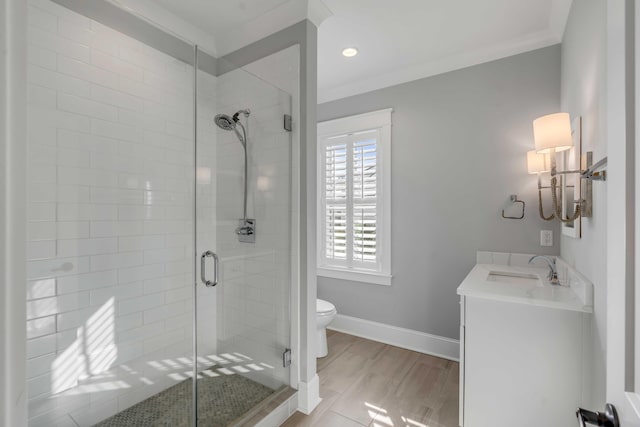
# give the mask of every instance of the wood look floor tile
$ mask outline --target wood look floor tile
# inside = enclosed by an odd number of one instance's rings
[[[418,362],[411,367],[407,376],[410,380],[402,382],[393,395],[399,399],[414,399],[419,396],[421,400],[434,402],[440,399],[443,388],[449,374],[449,370],[426,365]]]
[[[378,412],[370,425],[373,427],[418,427],[427,426],[431,427],[428,423],[433,413],[433,409],[415,402],[411,402],[399,400],[390,400],[385,406],[385,412]]]
[[[342,415],[357,421],[364,425],[368,425],[383,407],[387,398],[392,391],[389,387],[389,380],[385,375],[367,371],[362,377],[342,394],[341,398],[337,400],[331,408],[334,411]]]
[[[328,355],[322,358],[317,359],[317,370],[320,371],[331,363],[358,340],[360,338],[350,335],[344,334],[329,330],[327,331]]]
[[[321,371],[320,380],[320,384],[342,393],[362,376],[365,369],[370,362],[369,358],[365,355],[352,352],[345,351]]]
[[[419,353],[419,362],[428,365],[445,369],[451,369],[451,365],[455,364],[457,370],[458,363],[445,359],[430,355]]]
[[[311,414],[307,415],[297,412],[284,423],[282,427],[306,427],[317,426],[324,413],[328,411],[334,402],[340,397],[340,393],[322,386],[321,384],[320,391],[320,396],[322,400],[318,406],[314,410]]]
[[[356,427],[360,426],[383,427],[458,427],[458,363],[333,331],[328,331],[329,356],[318,360],[318,372],[320,379],[320,393],[323,400],[310,416],[299,413],[294,414],[283,426],[288,427]]]
[[[419,358],[419,353],[387,345],[371,363],[367,368],[369,372],[373,372],[384,375],[388,379],[389,383],[388,388],[394,391],[401,385],[408,374]]]
[[[357,422],[341,415],[332,411],[327,411],[318,421],[316,425],[326,427],[362,427],[367,425]]]
[[[286,420],[280,427],[299,427],[303,426],[305,427],[314,425],[309,416],[306,415],[301,412],[297,411]]]
[[[346,350],[346,352],[357,354],[363,357],[370,359],[374,359],[388,346],[385,344],[369,340],[363,338],[355,337],[354,342]],[[334,340],[338,338],[336,337]]]
[[[458,393],[459,389],[459,369],[450,369],[448,377],[445,382],[442,389],[436,406],[429,419],[429,423],[438,426],[458,426],[459,410],[459,397]]]

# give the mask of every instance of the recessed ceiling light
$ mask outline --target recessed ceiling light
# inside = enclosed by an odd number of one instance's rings
[[[345,48],[342,52],[342,55],[346,57],[353,57],[357,55],[358,53],[358,49],[354,47],[347,47],[349,48]]]

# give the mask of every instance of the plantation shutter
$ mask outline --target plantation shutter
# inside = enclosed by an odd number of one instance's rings
[[[324,239],[325,257],[332,260],[345,262],[340,264],[346,265],[347,255],[347,243],[348,211],[347,207],[348,197],[348,162],[348,137],[342,136],[328,139],[325,147],[324,156],[324,210],[325,216],[324,220],[325,228]]]
[[[377,162],[378,130],[359,133],[353,135],[352,181],[353,219],[353,250],[352,254],[354,265],[375,265],[377,257],[376,247],[377,243],[376,235],[377,227]]]
[[[325,138],[321,141],[323,157],[321,162],[323,183],[321,199],[324,216],[322,228],[323,245],[322,256],[324,264],[377,271],[381,268],[378,245],[379,189],[378,171],[379,167],[380,130],[375,129]]]

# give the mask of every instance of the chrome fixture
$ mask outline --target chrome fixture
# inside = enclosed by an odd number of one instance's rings
[[[605,408],[605,412],[594,412],[580,408],[577,409],[576,413],[577,419],[578,417],[580,427],[586,427],[586,424],[609,427],[620,427],[620,421],[615,407],[611,404],[606,404]]]
[[[529,264],[531,264],[538,259],[542,259],[546,261],[548,265],[550,270],[547,278],[550,284],[555,285],[560,285],[557,273],[556,263],[555,259],[551,258],[547,256],[540,255],[536,255],[529,259]]]
[[[573,132],[568,113],[557,113],[540,117],[533,122],[535,149],[527,153],[528,173],[538,175],[538,191],[539,213],[541,218],[546,221],[557,219],[566,224],[570,224],[583,218],[592,216],[592,181],[606,181],[606,170],[601,170],[607,165],[607,156],[593,165],[593,152],[582,153],[582,125],[581,118],[576,118]],[[558,170],[555,154],[575,148],[577,156],[575,163],[580,163],[577,170]],[[542,189],[551,189],[553,205],[553,212],[548,216],[544,214],[542,200]],[[542,186],[541,177],[542,173],[550,173],[550,186]],[[563,175],[579,175],[575,181],[575,185],[568,185]],[[563,196],[567,196],[566,189],[573,188],[574,199],[568,200],[563,204]],[[564,212],[572,208],[567,209],[567,205],[576,205],[572,212]],[[557,193],[560,186],[560,197]]]
[[[239,226],[236,228],[235,232],[238,236],[239,241],[245,243],[255,243],[255,219],[251,219],[247,218],[248,177],[248,164],[247,141],[247,130],[240,120],[240,114],[244,115],[245,119],[248,118],[251,113],[249,109],[238,110],[233,116],[222,114],[216,115],[214,119],[217,126],[222,129],[228,131],[234,131],[244,150],[244,184],[243,207],[243,216],[240,220]],[[242,131],[242,135],[238,130],[238,125]]]
[[[285,114],[284,117],[283,123],[283,127],[286,131],[291,132],[293,128],[292,127],[292,116],[288,114]]]
[[[502,212],[502,218],[509,219],[517,219],[519,220],[524,218],[525,214],[525,202],[521,200],[519,200],[517,195],[510,195],[510,200],[512,204],[521,204],[521,208],[522,210],[520,215],[518,216],[505,216],[505,212],[503,208]]]
[[[202,254],[201,259],[201,280],[203,284],[208,287],[213,287],[217,285],[219,280],[219,259],[216,253],[211,251],[207,251]],[[206,257],[212,257],[214,261],[214,277],[213,281],[207,280],[206,275]]]
[[[550,172],[550,163],[548,154],[538,154],[536,150],[532,150],[527,153],[527,165],[529,174],[537,174],[538,184],[538,194],[539,214],[542,219],[549,222],[555,218],[555,210],[549,216],[545,216],[542,198],[542,189],[551,188],[555,193],[555,188],[551,186],[542,186],[542,181],[541,174]]]
[[[241,218],[239,220],[239,224],[235,231],[238,237],[239,242],[246,243],[255,243],[255,235],[256,219],[248,219]]]
[[[282,355],[282,359],[283,367],[286,368],[290,366],[292,361],[292,356],[291,349],[287,348],[283,353]]]

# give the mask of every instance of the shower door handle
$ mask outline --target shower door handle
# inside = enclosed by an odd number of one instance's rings
[[[203,284],[208,287],[213,287],[217,285],[219,280],[219,259],[216,253],[211,251],[207,251],[202,254],[201,259],[201,280]],[[207,280],[206,275],[206,258],[211,256],[214,260],[214,277],[213,281]]]

